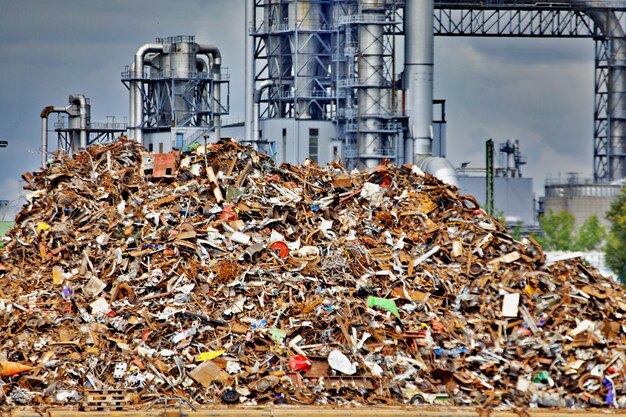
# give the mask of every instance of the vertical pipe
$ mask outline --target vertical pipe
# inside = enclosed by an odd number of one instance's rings
[[[314,35],[314,31],[319,31],[322,26],[322,17],[323,11],[319,0],[297,0],[289,4],[288,18],[290,27],[294,27],[294,32],[292,36],[294,69],[295,101],[296,117],[300,119],[311,119],[321,116],[312,111],[311,101],[314,94],[320,57],[321,46],[318,36]]]
[[[255,14],[255,0],[245,0],[245,34],[246,38],[245,43],[245,90],[244,94],[245,104],[245,141],[253,139],[253,106],[254,84],[255,75],[254,70],[254,39],[251,32],[255,30],[256,23]]]
[[[430,134],[433,116],[433,76],[434,54],[433,14],[434,8],[433,0],[406,0],[404,16],[405,44],[405,59],[406,103],[406,110],[409,125],[404,147],[405,163],[413,163],[418,157],[432,155],[432,146]]]
[[[131,81],[131,83],[129,86],[129,124],[127,128],[127,134],[129,138],[134,139],[135,137],[135,126],[137,125],[135,111],[135,93],[134,82]],[[134,76],[135,70],[135,66],[133,61],[129,68],[129,76]]]
[[[220,114],[221,110],[221,90],[220,86],[221,76],[221,61],[222,59],[220,50],[214,45],[199,45],[198,53],[202,53],[207,54],[211,63],[211,70],[213,77],[213,110],[215,134],[217,140],[221,139],[221,118]]]
[[[260,108],[259,110],[261,98],[264,89],[274,85],[274,80],[266,80],[260,84],[257,88],[254,93],[253,102],[253,141],[252,145],[255,149],[259,150],[258,143],[260,140]]]
[[[208,74],[209,68],[208,64],[204,60],[199,57],[196,57],[196,68],[199,73]],[[200,93],[202,103],[206,103],[208,101],[207,92],[206,88],[203,88]],[[208,118],[206,114],[204,114],[200,117],[198,125],[206,126],[208,123]],[[201,109],[203,112],[209,110],[203,105]]]
[[[48,143],[47,130],[47,123],[48,119],[47,118],[48,114],[46,112],[45,116],[43,111],[41,115],[42,121],[42,136],[41,147],[42,151],[41,164],[43,168],[46,168],[47,164]]]
[[[486,202],[485,206],[486,210],[489,215],[494,215],[494,144],[492,139],[486,140]]]
[[[85,96],[81,94],[71,95],[69,98],[70,103],[77,104],[79,109],[79,146],[81,150],[86,149],[87,145],[87,135],[88,125],[87,121],[89,117],[88,112],[88,108]],[[72,149],[75,153],[76,149]]]
[[[66,107],[52,106],[48,106],[43,109],[40,115],[42,119],[42,137],[41,144],[42,156],[41,160],[43,169],[47,167],[48,141],[48,117],[50,113],[64,113],[69,114],[68,111],[71,105]]]
[[[143,142],[141,125],[142,125],[144,116],[143,111],[142,83],[144,68],[144,58],[147,53],[152,52],[164,52],[164,44],[149,43],[151,44],[145,44],[137,49],[134,59],[134,70],[131,88],[134,89],[134,104],[135,124],[134,126],[135,140],[141,144]]]
[[[220,141],[221,137],[221,82],[221,74],[218,70],[214,75],[214,127],[216,140]]]
[[[359,112],[362,118],[358,140],[359,157],[369,169],[376,167],[381,162],[385,146],[380,128],[381,122],[381,114],[386,112],[388,106],[383,103],[383,89],[384,83],[383,70],[383,25],[377,22],[384,17],[384,2],[380,0],[371,0],[361,5],[364,16],[373,23],[359,25],[359,41],[358,82],[360,86],[358,93]]]

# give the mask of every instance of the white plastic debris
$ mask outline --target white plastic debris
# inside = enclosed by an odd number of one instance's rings
[[[331,368],[340,372],[347,375],[352,375],[356,373],[356,364],[352,363],[348,357],[338,350],[334,350],[329,353],[328,362]]]

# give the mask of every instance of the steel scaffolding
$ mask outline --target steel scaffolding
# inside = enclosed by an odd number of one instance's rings
[[[605,183],[626,178],[626,35],[626,1],[579,1],[559,2],[537,1],[493,1],[435,1],[435,34],[439,36],[521,37],[592,38],[595,43],[594,157],[593,162],[594,180]]]
[[[395,55],[395,37],[402,34],[404,0],[255,0],[255,10],[249,30],[255,41],[256,83],[272,79],[275,83],[263,93],[261,115],[265,118],[293,118],[301,120],[331,120],[336,124],[338,137],[345,141],[344,156],[349,162],[358,160],[371,164],[385,158],[400,159],[398,141],[406,127],[405,118],[399,108],[397,90],[403,89],[396,80]],[[626,178],[626,7],[626,1],[570,1],[566,2],[495,0],[455,1],[435,0],[434,33],[438,36],[590,38],[595,41],[594,166],[595,181],[606,182]]]
[[[260,83],[271,79],[273,83],[261,97],[261,116],[265,118],[292,118],[300,120],[326,120],[335,122],[339,139],[344,142],[344,158],[349,165],[356,165],[357,161],[373,165],[385,158],[396,158],[397,143],[402,133],[401,116],[395,108],[394,37],[399,32],[396,26],[400,23],[396,1],[366,0],[255,0],[255,10],[250,31],[255,40],[255,82]]]

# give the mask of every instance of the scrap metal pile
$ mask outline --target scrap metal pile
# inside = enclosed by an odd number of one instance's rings
[[[477,202],[413,166],[382,165],[373,170],[349,172],[337,164],[322,168],[313,162],[275,167],[270,158],[229,140],[184,154],[150,155],[134,142],[122,140],[54,161],[48,169],[24,176],[32,193],[0,251],[1,386],[3,404],[34,405],[83,404],[89,392],[122,393],[129,403],[146,403],[160,397],[180,397],[197,404],[438,404],[499,406],[626,406],[624,366],[626,297],[623,289],[576,260],[545,266],[541,248],[532,240],[515,241],[505,228],[479,208]]]

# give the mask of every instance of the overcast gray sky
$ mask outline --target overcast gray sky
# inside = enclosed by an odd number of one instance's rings
[[[0,0],[0,138],[10,141],[9,147],[0,150],[0,199],[16,199],[20,174],[40,167],[40,111],[47,105],[66,105],[70,94],[80,93],[90,98],[92,107],[92,121],[104,121],[109,114],[122,119],[128,115],[128,94],[120,79],[120,74],[130,62],[137,47],[158,37],[195,34],[197,42],[216,44],[222,51],[224,65],[231,69],[231,117],[236,118],[243,116],[244,0],[46,0]],[[484,140],[491,138],[498,142],[518,138],[529,162],[522,172],[535,179],[535,190],[540,194],[545,177],[574,172],[590,177],[592,171],[593,127],[593,42],[589,40],[545,40],[446,38],[437,37],[435,48],[435,97],[447,99],[448,139],[448,156],[455,165],[468,161],[475,167],[484,167]]]

